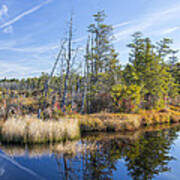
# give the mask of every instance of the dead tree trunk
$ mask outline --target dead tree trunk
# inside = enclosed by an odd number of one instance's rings
[[[65,46],[66,41],[63,41],[59,52],[55,61],[54,65],[50,74],[48,77],[48,79],[46,80],[44,89],[45,93],[45,97],[47,97],[47,95],[49,87],[49,83],[51,79],[52,78],[58,63],[64,49],[64,44]]]
[[[83,113],[87,112],[88,106],[88,100],[87,96],[89,81],[89,77],[88,79],[89,73],[89,44],[90,38],[88,38],[88,41],[86,47],[85,63],[84,70],[84,90],[83,94],[82,101],[81,113]],[[85,109],[86,107],[86,111]]]
[[[66,72],[64,84],[64,89],[62,101],[61,108],[62,106],[63,110],[65,110],[64,107],[66,104],[67,88],[68,88],[67,85],[69,77],[70,70],[70,66],[72,55],[72,15],[71,17],[69,30],[68,45],[68,57],[66,59],[67,66],[66,68]]]

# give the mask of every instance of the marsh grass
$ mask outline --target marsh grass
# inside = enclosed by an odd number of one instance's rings
[[[82,116],[80,117],[81,121],[80,120],[81,126],[81,130],[82,132],[101,131],[123,131],[127,130],[128,131],[132,131],[139,128],[141,125],[141,118],[139,115],[135,114],[113,114],[105,113],[101,113],[99,114],[95,114]]]
[[[80,126],[81,132],[103,131],[112,131],[116,132],[129,131],[134,131],[142,127],[146,126],[167,124],[180,122],[180,112],[178,107],[173,107],[177,110],[175,112],[174,109],[170,108],[166,110],[159,110],[161,111],[153,110],[149,111],[141,110],[139,114],[124,114],[102,113],[87,115],[77,115],[80,120],[81,128]]]
[[[170,113],[165,113],[167,112],[162,113],[162,112],[151,111],[145,112],[147,111],[143,112],[142,112],[141,116],[142,116],[143,125],[152,125],[157,124],[170,123]]]
[[[35,118],[31,116],[27,116],[16,119],[17,118],[12,118],[8,120],[2,125],[1,132],[1,141],[11,143],[11,142],[16,143],[40,143],[55,142],[67,140],[72,140],[80,137],[80,130],[78,120],[74,119],[64,119],[57,121],[52,120],[44,121]]]
[[[102,148],[102,143],[105,144],[112,141],[116,138],[116,142],[126,142],[130,143],[136,141],[138,141],[146,132],[161,131],[167,129],[174,128],[178,128],[179,130],[179,124],[175,123],[177,124],[167,124],[152,126],[147,126],[135,131],[113,132],[95,132],[84,134],[80,141],[69,141],[62,143],[45,144],[41,145],[37,144],[27,145],[13,145],[15,144],[7,145],[2,145],[1,144],[0,149],[9,156],[13,158],[14,157],[23,157],[28,155],[29,158],[39,158],[45,155],[51,155],[55,152],[55,155],[61,156],[62,154],[67,156],[70,157],[74,157],[87,152],[95,152],[100,149]],[[97,142],[102,142],[100,143]]]
[[[26,116],[17,118],[11,118],[1,124],[1,142],[6,143],[45,143],[58,142],[77,139],[81,137],[81,133],[88,132],[119,132],[134,131],[142,127],[146,126],[167,124],[180,122],[180,113],[179,108],[175,107],[158,111],[157,110],[145,111],[142,110],[139,114],[117,114],[103,113],[87,115],[82,115],[78,114],[65,116],[58,120],[49,120],[45,121],[38,119],[34,116]]]
[[[159,111],[154,110],[148,111],[142,111],[140,112],[142,120],[143,125],[150,125],[159,124],[172,123],[176,123],[180,122],[180,108],[178,107],[173,106],[169,106],[169,108],[167,109],[163,109]]]

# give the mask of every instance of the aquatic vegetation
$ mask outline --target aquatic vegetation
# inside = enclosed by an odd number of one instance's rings
[[[88,132],[126,132],[138,130],[142,127],[146,126],[167,124],[180,122],[180,112],[169,109],[158,110],[142,111],[138,114],[116,114],[103,112],[96,114],[84,115],[76,114],[69,115],[62,117],[58,120],[51,120],[53,119],[45,120],[38,119],[34,116],[24,116],[11,118],[4,122],[1,122],[1,142],[12,143],[44,143],[64,141],[69,140],[73,140],[81,137],[81,133]]]
[[[158,111],[156,110],[152,110],[148,111],[142,110],[140,112],[142,119],[143,125],[149,125],[158,124],[171,123],[175,123],[180,122],[180,112],[176,111],[173,110],[174,106],[171,106],[167,109],[162,109]]]
[[[38,171],[41,176],[50,179],[53,175],[53,179],[125,179],[145,179],[153,179],[159,176],[163,178],[165,174],[162,173],[171,173],[171,170],[174,170],[174,166],[171,164],[175,164],[177,170],[179,157],[174,153],[169,153],[172,146],[176,148],[176,153],[179,148],[173,145],[177,142],[178,133],[180,129],[180,125],[174,124],[172,126],[168,124],[163,125],[159,125],[155,127],[145,127],[140,130],[128,132],[108,133],[98,132],[88,133],[78,141],[69,141],[56,144],[42,145],[1,145],[0,147],[3,152],[1,155],[8,158],[4,159],[10,168],[12,160],[15,162],[19,162],[26,167],[29,167],[31,163],[36,165],[30,169],[36,171]],[[47,169],[43,166],[50,167],[47,175]],[[121,171],[123,166],[124,171]],[[14,171],[14,165],[12,169]],[[58,176],[54,176],[55,173]],[[19,161],[15,160],[19,159]]]
[[[89,132],[94,131],[106,131],[106,127],[102,120],[101,120],[97,118],[86,117],[82,117],[82,119],[80,121],[80,127],[82,132],[86,132],[91,131]]]
[[[35,118],[30,116],[26,116],[17,119],[15,118],[8,119],[2,126],[1,129],[1,140],[2,142],[17,143],[43,143],[67,140],[68,139],[70,140],[75,139],[80,137],[80,132],[78,120],[74,119],[64,119],[57,121],[52,120],[44,121]]]
[[[82,115],[72,116],[75,118],[80,119],[80,127],[82,132],[101,131],[122,131],[127,130],[129,131],[137,129],[141,126],[141,116],[137,114],[115,114],[111,113],[101,112],[102,113],[86,115]],[[70,117],[72,117],[71,115]]]

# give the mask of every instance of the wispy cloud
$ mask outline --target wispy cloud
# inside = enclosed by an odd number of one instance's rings
[[[47,44],[44,40],[42,45],[34,36],[30,33],[28,38],[24,40],[22,39],[23,35],[20,37],[16,37],[12,39],[0,40],[0,51],[6,50],[3,56],[3,52],[0,60],[1,68],[0,76],[13,77],[23,77],[39,75],[42,72],[49,72],[54,62],[54,60],[60,46],[58,41],[50,42],[49,40]],[[118,45],[117,49],[121,48],[120,55],[120,59],[124,61],[121,63],[127,63],[123,60],[127,58],[128,50],[125,46],[130,35],[137,31],[141,31],[147,35],[152,37],[157,36],[158,38],[162,35],[170,34],[180,29],[180,24],[169,23],[174,19],[180,17],[180,4],[176,4],[176,6],[171,7],[167,7],[167,9],[160,10],[157,12],[145,14],[139,18],[136,18],[129,21],[122,22],[112,26],[115,30],[116,45]],[[45,1],[44,2],[20,14],[7,22],[1,21],[0,29],[1,29],[6,33],[10,33],[13,29],[13,24],[20,20],[26,16],[38,10],[45,5],[51,2],[51,0]],[[4,17],[8,15],[8,7],[0,7],[0,17]],[[75,43],[84,44],[86,37],[83,36],[72,41]],[[5,60],[7,51],[11,55],[9,59],[7,56],[7,61]],[[16,55],[15,60],[13,59],[15,53]],[[177,43],[174,48],[178,47]],[[82,52],[85,48],[81,48]],[[163,25],[166,24],[166,26]]]
[[[4,31],[3,32],[7,34],[11,34],[13,32],[13,28],[10,24],[10,26],[8,26],[2,30]]]
[[[15,23],[24,17],[38,10],[45,5],[50,3],[51,1],[52,3],[52,0],[48,0],[44,2],[26,11],[25,11],[19,15],[8,21],[1,25],[0,24],[0,28],[4,28],[11,25]]]
[[[164,30],[162,33],[164,35],[172,33],[180,29],[180,26],[176,26],[176,27],[169,28]]]
[[[132,22],[130,21],[126,21],[128,22],[123,22],[119,24],[113,25],[113,27],[114,29],[122,27],[130,24]]]
[[[152,28],[155,26],[153,25],[157,25],[156,22],[159,25],[164,22],[167,22],[179,14],[180,16],[180,4],[177,5],[173,7],[168,7],[168,9],[163,10],[159,12],[154,13],[145,15],[144,17],[130,22],[132,22],[133,23],[127,25],[131,25],[126,28],[127,29],[121,30],[115,33],[116,43],[122,40],[129,38],[130,35],[137,31],[144,31],[149,32],[151,27]],[[178,27],[173,27],[175,28],[166,29],[168,30],[164,31],[165,34],[174,32],[175,31],[180,28]],[[162,35],[162,30],[161,33]]]
[[[46,52],[51,52],[58,49],[59,47],[60,49],[60,43],[56,41],[57,42],[50,43],[45,45],[35,46],[30,46],[16,47],[18,46],[18,42],[15,40],[13,41],[0,41],[0,50],[5,50],[17,52],[24,53],[34,53],[38,55],[39,54],[47,53],[46,54],[48,53]],[[84,36],[73,40],[73,43],[83,43],[85,41],[86,37],[87,36]],[[23,41],[23,39],[20,40]]]
[[[49,44],[42,46],[33,46],[18,48],[20,47],[6,46],[0,47],[0,50],[6,50],[18,52],[27,53],[36,53],[38,54],[53,50],[58,48],[59,47],[58,45],[54,43],[55,44]]]
[[[73,43],[79,43],[85,41],[83,40],[87,40],[85,39],[88,37],[84,36],[73,40]]]

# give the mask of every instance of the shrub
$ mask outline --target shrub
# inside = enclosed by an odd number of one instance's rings
[[[125,113],[133,112],[137,112],[139,109],[141,97],[140,95],[141,87],[137,85],[132,84],[128,86],[119,84],[114,86],[113,85],[111,92],[112,98],[113,98],[116,109],[119,109],[120,112],[127,112]]]

